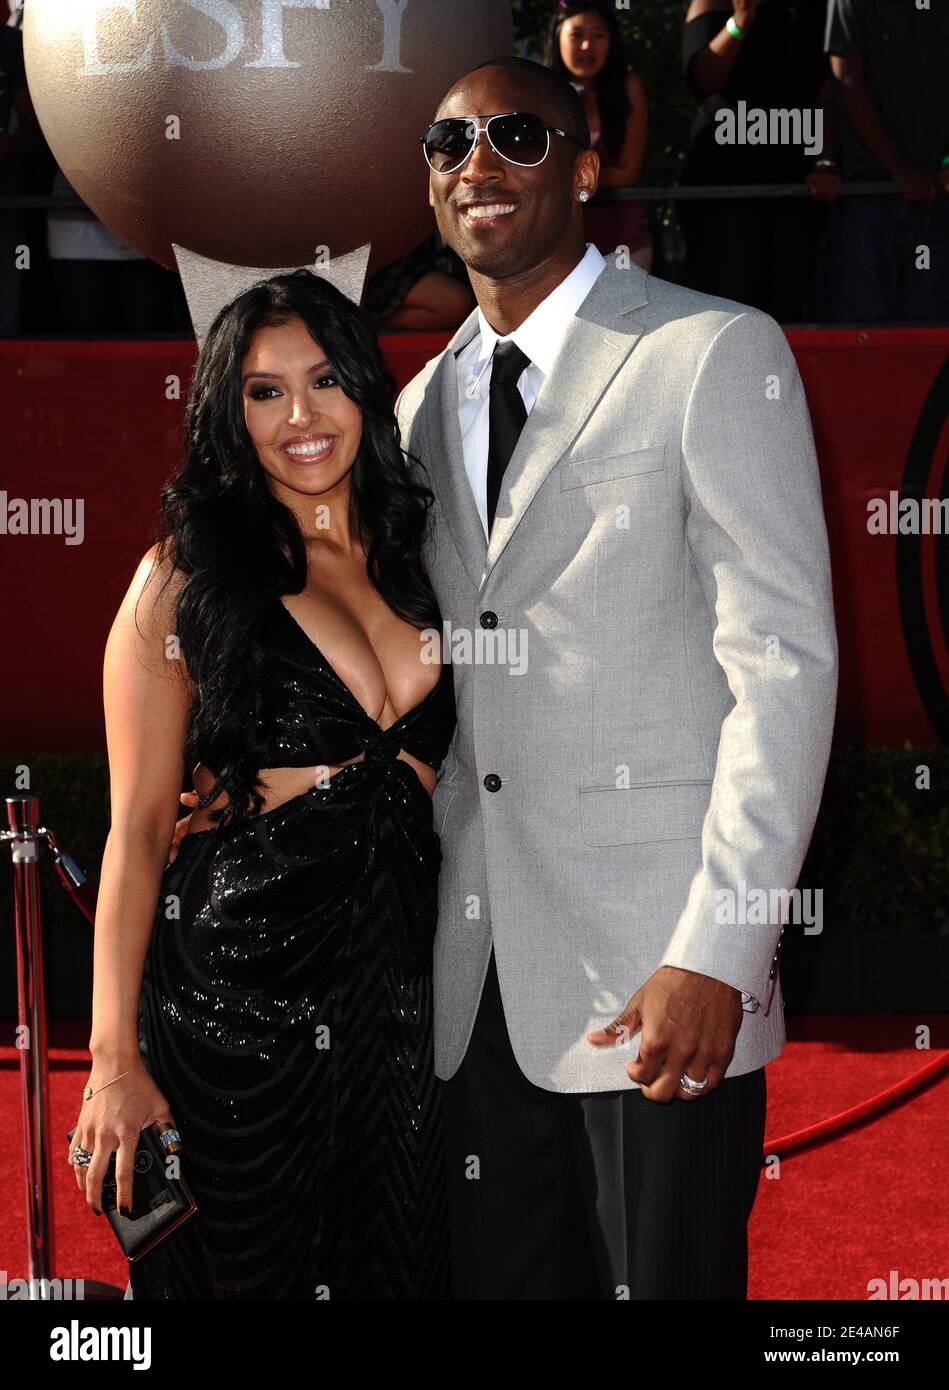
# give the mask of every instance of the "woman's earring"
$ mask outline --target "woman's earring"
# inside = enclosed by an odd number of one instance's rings
[[[580,201],[584,203],[588,201],[590,196],[588,190],[581,190],[579,197]]]

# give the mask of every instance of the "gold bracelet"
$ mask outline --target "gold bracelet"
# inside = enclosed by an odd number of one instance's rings
[[[130,1068],[118,1076],[102,1086],[94,1092],[89,1084],[84,1088],[82,1093],[84,1101],[89,1099],[107,1086],[112,1084],[126,1074],[132,1069]]]

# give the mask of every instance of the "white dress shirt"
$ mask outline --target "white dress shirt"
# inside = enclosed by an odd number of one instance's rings
[[[479,331],[456,355],[459,415],[465,468],[487,540],[489,533],[487,510],[487,474],[489,443],[489,395],[493,353],[498,342],[513,341],[531,361],[516,382],[529,415],[559,350],[570,323],[606,264],[604,258],[593,244],[588,243],[585,255],[575,267],[511,334],[502,337],[488,322],[479,306],[477,312]]]

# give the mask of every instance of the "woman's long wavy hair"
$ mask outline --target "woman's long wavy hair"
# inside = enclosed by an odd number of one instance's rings
[[[613,7],[595,0],[586,2],[561,3],[551,18],[545,46],[544,64],[572,83],[575,79],[563,62],[560,49],[560,35],[563,23],[583,13],[592,13],[602,20],[610,39],[607,61],[595,80],[603,143],[614,159],[619,156],[625,137],[627,119],[632,108],[626,90],[628,55]]]
[[[376,335],[360,309],[325,279],[303,269],[255,284],[218,313],[196,363],[185,419],[186,458],[162,490],[156,562],[181,580],[175,608],[175,633],[193,687],[185,763],[201,760],[216,773],[217,783],[198,803],[204,807],[226,790],[229,804],[209,814],[222,825],[241,825],[262,811],[258,774],[267,756],[265,713],[261,706],[264,611],[279,595],[301,593],[308,579],[307,547],[295,514],[274,496],[245,423],[241,368],[256,330],[300,317],[329,360],[344,392],[362,411],[362,438],[350,475],[352,533],[367,545],[367,571],[374,588],[398,615],[417,628],[440,627],[441,615],[422,563],[421,551],[434,493],[410,477],[394,411],[395,382],[386,367]]]

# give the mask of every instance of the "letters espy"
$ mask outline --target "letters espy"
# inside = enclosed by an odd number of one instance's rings
[[[81,10],[84,63],[78,77],[115,76],[146,71],[158,61],[154,49],[160,36],[164,70],[178,66],[193,71],[214,70],[228,66],[242,55],[247,37],[244,17],[231,0],[176,0],[183,16],[180,25],[161,23],[157,31],[148,33],[138,20],[137,0],[84,0]],[[288,60],[284,52],[284,10],[329,10],[331,0],[259,0],[260,20],[260,54],[243,65],[252,68],[295,68],[303,64]],[[402,16],[409,0],[362,0],[379,10],[383,23],[381,62],[369,66],[366,71],[403,73],[411,71],[401,64],[400,53]],[[124,10],[131,16],[129,58],[105,60],[100,52],[97,20],[100,12]],[[217,26],[222,32],[222,48],[212,57],[205,59],[190,58],[176,46],[175,37],[188,49],[195,47],[186,27],[197,15]],[[142,46],[132,54],[133,41]],[[207,31],[202,22],[202,37]]]

